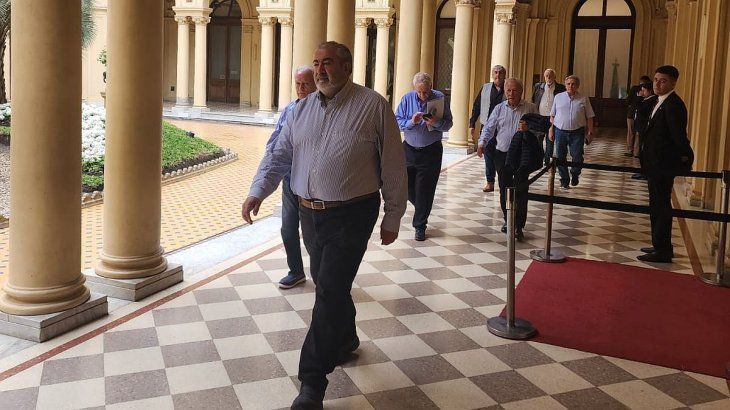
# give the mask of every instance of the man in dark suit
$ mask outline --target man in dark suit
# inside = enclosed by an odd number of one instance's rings
[[[556,82],[556,74],[553,69],[549,68],[544,71],[544,82],[540,82],[534,85],[532,101],[539,108],[539,113],[545,120],[549,121],[552,107],[554,100],[554,96],[567,90],[564,85]],[[553,154],[554,146],[554,142],[547,139],[545,133],[537,133],[542,145],[543,138],[546,140],[545,151],[545,164],[548,164]]]
[[[675,176],[687,173],[691,168],[694,156],[687,135],[687,110],[683,101],[674,91],[679,75],[677,68],[673,66],[660,66],[655,72],[653,86],[657,101],[653,108],[646,130],[642,137],[641,164],[648,181],[652,242],[653,247],[640,249],[646,254],[638,256],[639,261],[650,262],[671,263],[673,252],[671,240],[672,224],[672,215],[671,194]]]

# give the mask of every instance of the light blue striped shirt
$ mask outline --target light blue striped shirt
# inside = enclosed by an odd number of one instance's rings
[[[416,91],[410,91],[404,95],[396,111],[396,118],[400,128],[404,133],[405,140],[411,147],[421,148],[442,140],[443,133],[449,130],[453,124],[452,115],[448,105],[444,100],[444,109],[443,118],[432,126],[433,130],[429,131],[428,126],[424,120],[415,125],[412,121],[413,115],[417,112],[425,113],[427,108],[427,102],[424,102],[419,99]],[[436,90],[432,90],[428,98],[428,101],[444,98],[444,94]]]
[[[326,101],[320,92],[311,94],[300,101],[286,119],[273,149],[267,152],[262,160],[252,184],[249,195],[263,200],[274,191],[283,177],[291,170],[291,187],[293,192],[302,198],[329,201],[345,201],[380,190],[384,201],[384,216],[381,228],[398,233],[401,219],[405,211],[407,198],[407,178],[404,153],[397,122],[388,102],[373,90],[348,82],[335,97]]]
[[[519,122],[523,114],[532,113],[538,113],[538,109],[535,104],[523,100],[515,107],[509,106],[508,101],[504,101],[495,107],[481,131],[478,145],[483,147],[487,142],[493,138],[497,138],[496,145],[496,149],[502,152],[508,152],[512,138],[519,128]]]
[[[267,142],[266,147],[266,151],[272,151],[275,145],[282,128],[288,116],[297,104],[299,99],[290,102],[282,111],[280,115],[274,130],[272,133],[270,138]]]

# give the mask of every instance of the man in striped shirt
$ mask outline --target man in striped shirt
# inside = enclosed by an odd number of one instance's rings
[[[299,198],[303,240],[310,256],[311,274],[316,286],[316,292],[311,324],[302,348],[299,367],[300,393],[292,404],[292,409],[321,408],[328,381],[326,375],[348,358],[350,353],[360,346],[355,329],[355,307],[350,293],[353,282],[379,214],[381,193],[384,201],[384,214],[380,231],[382,244],[387,245],[397,240],[401,217],[405,212],[407,196],[405,160],[398,125],[388,102],[375,92],[350,81],[352,70],[352,56],[347,46],[334,42],[326,42],[317,47],[313,62],[317,92],[301,100],[285,122],[275,147],[262,161],[242,209],[242,217],[251,224],[251,213],[257,214],[262,200],[273,192],[285,174],[291,170],[291,189]]]

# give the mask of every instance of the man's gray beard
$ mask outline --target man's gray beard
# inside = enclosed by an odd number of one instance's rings
[[[342,88],[329,81],[327,83],[323,84],[319,82],[316,83],[317,88],[320,92],[326,96],[331,97],[335,95],[338,88]]]

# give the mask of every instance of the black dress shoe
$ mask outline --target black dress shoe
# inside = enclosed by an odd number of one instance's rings
[[[425,228],[416,228],[415,233],[414,239],[417,241],[425,241],[426,237],[425,230]]]
[[[637,259],[644,262],[661,263],[671,263],[673,258],[669,255],[667,255],[656,253],[649,253],[642,255],[638,256]]]
[[[518,228],[516,232],[516,233],[515,237],[517,241],[523,241],[524,239],[524,234],[523,230]]]
[[[507,233],[507,225],[508,224],[504,223],[501,228],[502,229],[500,229],[502,233]]]
[[[290,408],[292,410],[322,410],[323,408],[324,391],[321,392],[314,388],[302,383],[299,394],[294,400]]]
[[[641,248],[640,251],[645,253],[648,254],[656,253],[655,248],[653,247],[643,247],[645,248]],[[674,257],[674,254],[672,250],[669,254],[669,257],[672,258]]]

